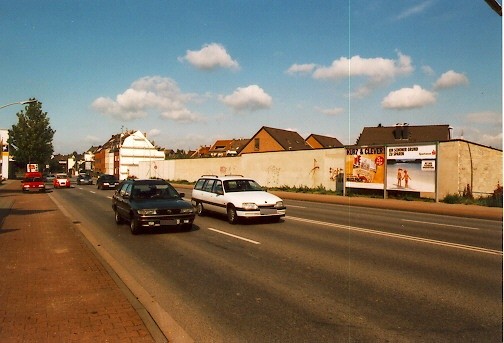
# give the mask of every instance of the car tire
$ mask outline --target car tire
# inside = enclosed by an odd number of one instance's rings
[[[138,235],[140,232],[140,228],[138,222],[135,218],[131,218],[130,223],[130,230],[133,235]]]
[[[234,224],[237,223],[238,219],[237,213],[235,207],[231,205],[227,207],[227,215],[228,221],[230,224]]]
[[[196,207],[196,212],[198,215],[199,216],[204,216],[205,210],[202,203],[201,202],[197,202]]]
[[[116,208],[115,211],[115,221],[117,225],[123,224],[124,222],[124,221],[119,214]]]

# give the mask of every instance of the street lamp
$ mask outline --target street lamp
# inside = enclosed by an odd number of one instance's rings
[[[2,106],[0,106],[0,110],[1,109],[5,107],[7,107],[9,106],[18,104],[23,105],[37,102],[38,101],[34,99],[32,100],[27,100],[10,103]]]

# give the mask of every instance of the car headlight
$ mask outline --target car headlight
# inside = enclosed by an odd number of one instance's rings
[[[194,211],[194,209],[192,208],[185,208],[181,209],[180,213],[184,214],[193,213]]]
[[[139,215],[153,215],[157,214],[157,211],[154,209],[141,209],[137,210],[137,212]]]
[[[284,206],[283,201],[277,201],[275,205],[275,208],[283,208]]]
[[[242,203],[242,207],[246,210],[254,210],[258,209],[258,206],[254,203]]]

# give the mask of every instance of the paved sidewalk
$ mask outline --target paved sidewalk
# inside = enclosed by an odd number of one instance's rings
[[[156,342],[137,310],[141,307],[127,292],[120,281],[116,282],[114,275],[109,273],[100,260],[93,252],[71,221],[63,215],[46,193],[35,193],[23,194],[20,190],[20,181],[8,181],[0,187],[0,342]]]

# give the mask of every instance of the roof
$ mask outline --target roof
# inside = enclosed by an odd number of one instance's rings
[[[315,134],[312,134],[306,138],[306,142],[307,141],[311,138],[315,139],[322,147],[327,148],[343,147],[343,144],[336,138],[328,136],[319,135]]]
[[[284,150],[310,150],[312,149],[306,142],[297,132],[288,130],[273,128],[264,126],[253,136],[255,136],[262,130],[266,131],[277,143],[281,145]]]
[[[432,142],[447,141],[451,140],[450,125],[437,125],[411,126],[407,124],[397,124],[394,126],[385,127],[380,125],[376,127],[365,127],[357,140],[356,145],[360,146],[410,143],[423,143]]]

